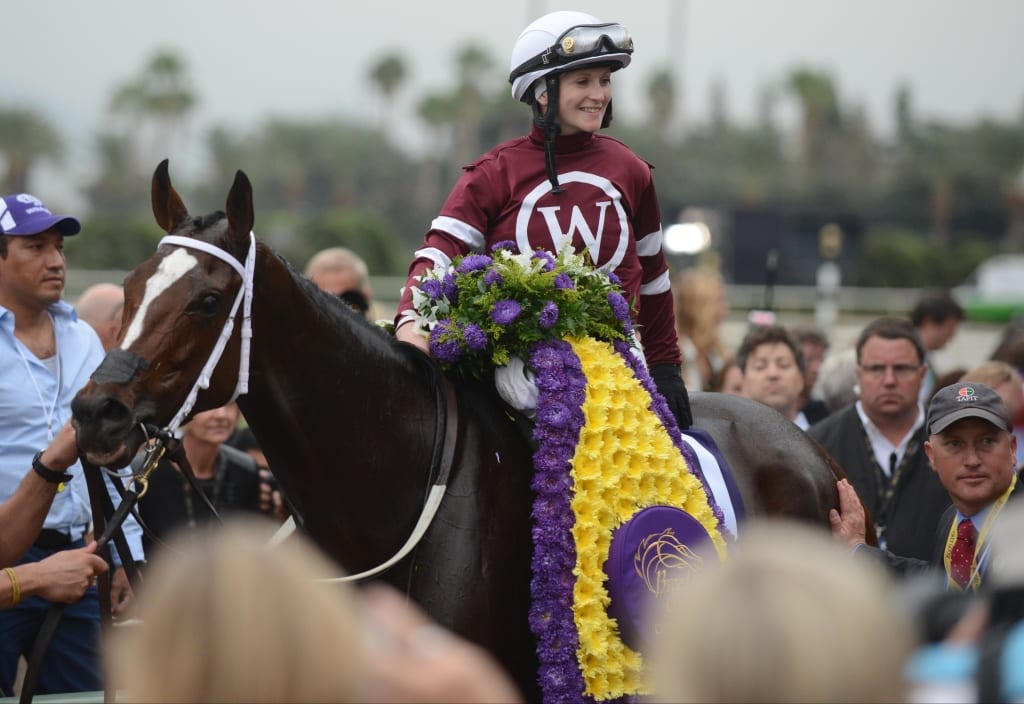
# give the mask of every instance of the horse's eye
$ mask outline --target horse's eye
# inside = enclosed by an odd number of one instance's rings
[[[217,312],[222,299],[220,295],[215,293],[209,293],[204,296],[195,309],[200,315],[209,316]]]

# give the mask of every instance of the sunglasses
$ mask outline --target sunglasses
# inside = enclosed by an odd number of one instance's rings
[[[521,76],[553,64],[610,53],[633,53],[633,41],[627,29],[619,23],[607,23],[598,25],[584,25],[573,27],[562,34],[555,43],[539,55],[523,63],[511,73],[510,82]]]

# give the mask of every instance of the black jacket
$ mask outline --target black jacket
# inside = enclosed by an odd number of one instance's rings
[[[918,429],[907,448],[907,456],[891,500],[885,504],[880,494],[879,477],[884,477],[865,438],[865,432],[855,405],[851,404],[809,428],[808,433],[822,444],[843,468],[877,526],[883,526],[887,548],[893,553],[926,561],[932,556],[934,531],[943,513],[952,503],[932,468],[923,447],[926,438],[924,425]]]

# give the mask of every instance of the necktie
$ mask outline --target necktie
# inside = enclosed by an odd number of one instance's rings
[[[969,585],[974,557],[976,532],[972,522],[965,518],[958,524],[956,541],[953,546],[950,558],[950,577],[966,591]]]

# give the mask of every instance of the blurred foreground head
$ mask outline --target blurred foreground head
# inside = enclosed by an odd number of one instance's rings
[[[678,587],[673,597],[673,613],[663,622],[661,639],[646,649],[653,662],[656,699],[667,702],[905,702],[902,672],[912,645],[912,625],[899,607],[886,575],[873,564],[855,560],[825,534],[795,524],[770,523],[750,524],[726,562],[695,575]]]
[[[144,624],[117,629],[109,646],[107,664],[111,680],[132,702],[284,702],[361,701],[366,699],[363,641],[349,586],[314,581],[320,577],[335,577],[339,570],[310,543],[296,536],[271,550],[265,545],[277,526],[261,521],[235,519],[214,532],[177,535],[173,550],[164,550],[155,561],[139,594],[138,613]]]

